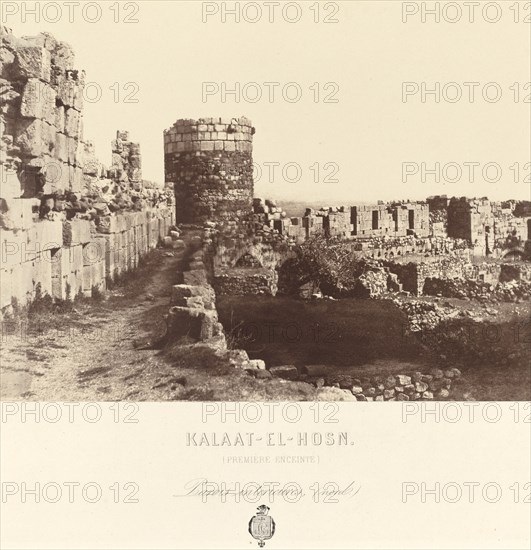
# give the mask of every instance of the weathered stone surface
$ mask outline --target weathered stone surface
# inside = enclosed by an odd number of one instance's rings
[[[215,304],[215,294],[213,288],[208,284],[203,286],[193,285],[181,284],[172,286],[172,292],[171,301],[173,305],[185,306],[186,304],[185,299],[192,297],[200,297],[203,301],[206,309],[213,309]]]
[[[36,46],[23,46],[18,48],[17,47],[16,58],[17,68],[20,75],[26,78],[34,78],[49,82],[51,73],[51,61],[50,52],[44,48]]]
[[[273,366],[269,368],[269,370],[273,376],[283,378],[289,380],[298,380],[299,377],[299,373],[297,369],[294,365],[284,365],[280,366]]]
[[[55,107],[56,93],[52,86],[35,78],[30,78],[25,85],[21,100],[20,113],[23,117],[37,118],[41,119],[54,126],[56,121]]]
[[[409,376],[399,374],[399,375],[396,376],[398,383],[401,386],[406,386],[411,384],[411,377]]]
[[[326,386],[316,390],[317,394],[317,401],[357,401],[355,396],[347,390],[340,389],[335,387]]]
[[[38,157],[46,155],[55,148],[55,128],[40,119],[25,119],[20,121],[18,126],[16,143],[23,154],[33,157]]]
[[[173,306],[168,313],[167,324],[167,334],[166,338],[177,341],[182,338],[186,337],[198,340],[206,340],[218,334],[219,334],[219,324],[217,320],[217,312],[210,310],[203,310],[196,308],[187,308],[179,306]]]

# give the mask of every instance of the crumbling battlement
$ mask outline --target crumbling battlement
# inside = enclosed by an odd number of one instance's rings
[[[21,199],[38,199],[40,217],[55,217],[92,219],[107,212],[140,210],[160,202],[171,204],[174,196],[160,189],[144,188],[141,172],[140,145],[129,141],[128,132],[117,132],[117,138],[112,144],[113,160],[110,170],[97,159],[92,142],[85,139],[83,128],[83,97],[85,82],[85,73],[74,66],[74,53],[70,46],[45,33],[32,37],[16,38],[9,29],[0,26],[0,157],[2,213],[4,220],[12,206]]]
[[[80,294],[88,296],[105,288],[106,282],[122,272],[136,267],[141,256],[154,247],[174,223],[173,194],[147,184],[142,180],[140,146],[130,141],[127,132],[119,132],[112,144],[113,164],[109,170],[96,158],[93,144],[85,139],[83,133],[83,104],[84,72],[74,68],[74,55],[71,47],[45,32],[33,37],[16,38],[9,29],[0,26],[0,272],[1,282],[0,316],[11,310],[13,305],[26,305],[37,296],[49,295],[56,299],[71,299]]]

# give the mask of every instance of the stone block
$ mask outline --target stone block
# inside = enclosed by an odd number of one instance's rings
[[[22,262],[22,251],[23,247],[27,241],[27,231],[10,231],[0,228],[0,269],[9,270],[14,266]]]
[[[92,293],[92,289],[93,273],[92,265],[84,265],[82,271],[82,292],[85,297],[91,297]]]
[[[200,297],[206,309],[213,309],[215,306],[215,294],[213,288],[209,285],[199,286],[195,286],[187,284],[180,284],[172,286],[171,303],[172,305],[185,306],[188,304],[187,300],[194,297]]]
[[[38,285],[40,289],[41,296],[47,295],[52,296],[52,264],[50,254],[46,252],[42,252],[32,263],[32,270],[33,292],[35,293]]]
[[[60,132],[65,132],[65,107],[62,105],[58,105],[60,106],[56,106],[54,113],[55,113],[55,118],[54,125],[57,131]]]
[[[0,47],[0,78],[8,79],[11,67],[15,60],[15,56],[12,51],[4,47]]]
[[[83,136],[80,135],[80,112],[73,108],[67,108],[65,112],[65,131],[66,135],[74,138],[79,139]]]
[[[76,155],[79,143],[75,138],[71,137],[67,137],[67,160],[69,164],[72,168],[76,163]],[[70,178],[70,182],[73,183],[73,173]]]
[[[45,120],[48,124],[55,125],[56,117],[55,109],[56,99],[56,92],[50,85],[35,78],[30,78],[26,83],[22,94],[20,110],[20,114],[24,117],[37,118]]]
[[[127,229],[127,225],[125,216],[121,215],[111,215],[100,218],[100,223],[97,228],[98,232],[103,233],[109,234],[116,233],[121,233]]]
[[[83,266],[92,265],[96,263],[105,261],[106,247],[106,243],[105,239],[97,238],[92,238],[89,242],[83,245]]]
[[[17,69],[21,77],[26,78],[36,78],[50,83],[51,69],[51,61],[50,52],[44,48],[36,46],[23,46],[17,48],[16,55],[16,63]]]
[[[70,189],[74,192],[81,192],[83,187],[83,174],[82,170],[79,166],[75,166],[74,169],[73,177],[73,181],[70,182]]]
[[[91,265],[92,272],[91,277],[92,283],[92,287],[94,287],[100,291],[103,291],[106,287],[106,265],[105,260],[96,262]]]
[[[200,144],[200,150],[203,151],[214,151],[214,142],[212,141],[201,141]]]
[[[62,222],[59,220],[41,220],[32,225],[28,232],[28,241],[35,243],[38,250],[42,252],[60,248],[63,242],[62,227]]]
[[[70,170],[68,164],[65,162],[61,162],[59,161],[57,165],[57,175],[50,184],[50,188],[45,192],[52,192],[56,190],[62,190],[69,189],[70,185]]]
[[[35,222],[35,217],[33,211],[35,204],[35,199],[13,198],[9,199],[5,198],[5,204],[7,207],[7,215],[10,221],[13,225],[13,228],[18,230],[31,228]]]
[[[55,138],[55,156],[59,161],[64,162],[68,162],[68,139],[66,135],[62,133],[56,133]]]
[[[34,270],[33,262],[25,262],[12,267],[11,276],[12,274],[12,280],[11,292],[12,296],[21,306],[25,305],[33,299],[33,268]]]
[[[82,96],[83,94],[83,86],[76,81],[71,79],[63,79],[59,84],[57,97],[65,107],[75,108],[77,111],[81,111],[83,106]]]
[[[21,119],[18,123],[16,133],[17,133],[16,144],[21,150],[22,154],[35,157],[41,157],[50,153],[55,147],[55,139],[56,131],[54,127],[40,119]]]
[[[62,225],[63,235],[62,241],[64,246],[69,246],[79,244],[85,244],[91,241],[91,229],[92,225],[89,220],[73,220],[71,221],[64,221]]]

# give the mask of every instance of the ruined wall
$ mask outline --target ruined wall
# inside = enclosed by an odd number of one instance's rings
[[[506,251],[517,249],[524,249],[527,241],[531,240],[531,216],[528,205],[522,202],[518,203],[512,202],[506,203],[493,203],[494,232],[494,245],[495,253],[503,256]]]
[[[523,253],[531,231],[528,201],[517,202],[513,201],[502,202],[492,202],[485,198],[481,199],[468,199],[464,197],[458,198],[453,197],[450,201],[448,208],[448,236],[466,239],[470,243],[476,255],[486,255],[503,256],[508,250],[520,248]]]
[[[273,269],[269,269],[252,267],[244,268],[219,268],[215,270],[214,275],[213,285],[217,295],[276,295],[278,288],[277,284],[278,280],[277,272]]]
[[[405,202],[403,203],[395,203],[371,205],[356,205],[351,207],[351,221],[353,225],[353,235],[360,238],[392,236],[397,237],[411,235],[415,235],[426,238],[429,234],[429,206],[425,203],[417,202],[411,203]]]
[[[138,266],[139,259],[150,250],[156,247],[160,239],[167,234],[174,221],[173,208],[155,208],[136,213],[125,213],[112,216],[104,234],[100,233],[91,221],[77,219],[69,221],[53,220],[44,220],[13,231],[0,230],[0,286],[1,290],[0,305],[0,316],[11,312],[13,305],[23,306],[29,303],[38,295],[49,295],[55,299],[70,300],[79,295],[90,297],[95,290],[100,291],[104,290],[108,281],[114,279],[122,273]]]
[[[0,315],[10,311],[14,304],[25,305],[37,297],[47,295],[57,299],[71,299],[80,294],[89,296],[96,290],[104,289],[107,281],[122,272],[137,266],[139,257],[155,246],[174,221],[173,195],[154,187],[145,190],[141,172],[140,146],[130,141],[127,132],[119,132],[113,144],[113,166],[108,170],[96,157],[93,144],[83,138],[83,104],[84,72],[74,68],[74,55],[71,47],[45,32],[33,37],[16,38],[8,28],[0,28],[0,283],[1,288]]]
[[[494,246],[494,221],[491,203],[488,199],[467,199],[463,197],[459,198],[453,197],[450,201],[448,208],[448,234],[450,237],[466,239],[471,245],[477,255],[487,255],[492,253]]]
[[[207,221],[240,220],[252,214],[253,185],[252,138],[254,130],[249,119],[242,118],[205,118],[197,120],[181,119],[176,121],[172,127],[164,132],[165,174],[166,184],[173,184],[175,191],[177,222],[199,224]]]
[[[16,38],[7,28],[0,28],[1,48],[0,74],[3,102],[2,112],[3,140],[13,157],[18,157],[17,168],[21,173],[22,190],[13,188],[13,196],[35,197],[39,192],[50,193],[59,189],[67,189],[79,193],[82,188],[83,162],[82,158],[85,145],[83,139],[83,101],[84,73],[74,68],[74,54],[69,46],[45,32],[35,37]],[[47,172],[47,178],[38,178],[41,168]]]

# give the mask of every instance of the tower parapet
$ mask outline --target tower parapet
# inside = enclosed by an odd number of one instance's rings
[[[164,131],[165,173],[166,184],[173,183],[176,200],[176,218],[178,223],[203,223],[207,221],[216,221],[239,220],[253,212],[253,175],[252,142],[255,131],[250,120],[244,117],[238,118],[201,118],[197,120],[179,119],[169,129]]]

